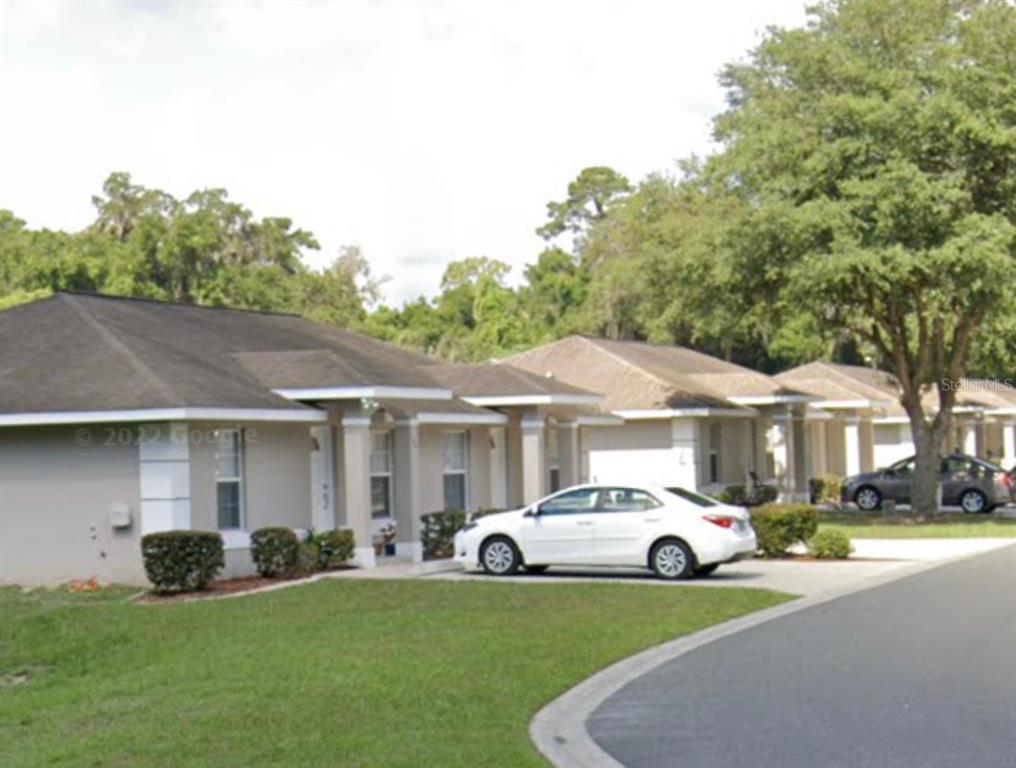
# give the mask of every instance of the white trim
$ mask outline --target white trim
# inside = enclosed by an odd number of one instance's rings
[[[499,395],[467,397],[460,398],[471,405],[482,407],[497,406],[559,405],[596,405],[603,401],[603,396],[594,394],[565,394],[526,395]]]
[[[909,424],[910,420],[908,416],[890,416],[870,419],[873,424]]]
[[[856,400],[822,400],[812,403],[813,407],[827,409],[869,409],[887,407],[892,405],[893,401],[885,400],[858,399]]]
[[[461,476],[463,480],[463,507],[466,512],[471,508],[470,468],[471,458],[469,431],[463,430],[450,430],[442,432],[442,503],[445,509],[449,509],[447,501],[444,497],[444,478],[451,476]],[[449,469],[447,465],[446,442],[450,436],[460,436],[462,440],[463,452],[463,464],[462,469]]]
[[[1005,416],[1016,415],[1016,406],[1011,407],[1006,407],[994,408],[984,411],[984,415],[997,416]]]
[[[731,409],[707,407],[699,407],[697,408],[669,409],[651,409],[619,410],[612,412],[617,416],[626,420],[666,419],[685,417],[701,417],[724,416],[748,418],[759,415],[754,409]]]
[[[622,426],[625,422],[624,418],[617,415],[605,414],[600,415],[579,415],[574,423],[580,426]]]
[[[285,388],[271,390],[276,394],[291,400],[329,400],[362,399],[417,400],[451,400],[453,396],[451,390],[442,388],[379,386],[364,386],[358,387],[310,388]]]
[[[504,425],[508,423],[508,419],[506,415],[498,413],[480,414],[473,413],[465,414],[434,412],[421,412],[416,414],[415,418],[419,424],[429,424],[452,425],[460,424],[465,425]]]
[[[520,428],[537,429],[546,429],[546,419],[541,416],[525,415],[520,421]]]
[[[322,423],[327,422],[328,416],[326,412],[308,408],[298,409],[195,408],[182,407],[172,408],[96,411],[33,412],[6,414],[0,414],[0,426],[52,425],[98,423],[182,421],[260,421],[307,422]]]
[[[749,396],[732,396],[727,398],[730,402],[740,405],[771,405],[782,404],[805,403],[815,402],[820,399],[815,395],[771,395]]]
[[[216,530],[246,530],[246,482],[245,478],[246,458],[246,436],[242,428],[225,428],[215,430],[216,443],[213,458],[215,465],[214,481],[216,502],[215,504]],[[238,525],[225,528],[220,527],[219,517],[220,513],[218,489],[221,483],[237,483],[237,509]],[[221,436],[226,434],[235,435],[237,474],[233,476],[223,476],[219,474],[220,445],[219,440]]]
[[[348,416],[342,418],[341,423],[343,427],[361,427],[370,426],[372,422],[371,418],[358,416]]]

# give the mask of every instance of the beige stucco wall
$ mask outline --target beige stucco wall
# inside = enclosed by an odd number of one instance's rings
[[[306,528],[311,525],[310,476],[310,434],[307,425],[259,424],[245,427],[244,485],[245,529],[249,531],[268,526]],[[212,433],[218,426],[227,427],[237,425],[195,426],[191,426],[191,513],[192,527],[197,530],[217,530],[214,440],[201,438]]]
[[[137,450],[134,427],[91,425],[79,428],[67,426],[0,429],[0,583],[29,585],[58,583],[95,576],[104,582],[145,583],[140,554],[140,493]],[[109,518],[111,505],[126,504],[134,523],[126,530],[112,530]]]

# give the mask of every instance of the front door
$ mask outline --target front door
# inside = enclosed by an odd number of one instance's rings
[[[334,509],[334,470],[331,435],[331,426],[311,426],[311,481],[312,525],[317,531],[334,529],[336,527]]]
[[[594,558],[593,529],[597,513],[598,488],[584,488],[560,494],[539,505],[537,513],[525,519],[523,530],[526,561],[534,564],[561,564],[592,563]]]

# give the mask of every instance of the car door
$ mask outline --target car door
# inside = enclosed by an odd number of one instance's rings
[[[977,485],[977,469],[971,461],[963,456],[953,455],[943,460],[941,477],[942,487],[942,503],[949,505],[957,504],[960,493],[964,490]]]
[[[896,463],[889,467],[884,473],[882,478],[878,484],[884,498],[902,503],[910,503],[911,485],[915,460],[911,458]]]
[[[594,528],[594,540],[597,563],[616,565],[645,565],[646,558],[643,542],[647,528],[659,522],[662,504],[656,498],[644,490],[622,487],[606,487],[600,495]]]
[[[593,532],[600,490],[597,486],[563,492],[540,503],[534,509],[534,514],[526,517],[522,528],[526,562],[533,564],[564,564],[591,563],[595,560]]]

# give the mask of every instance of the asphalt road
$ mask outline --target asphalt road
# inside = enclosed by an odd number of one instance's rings
[[[601,748],[630,768],[1016,768],[1016,547],[1008,547],[826,603],[717,641],[674,660],[633,681],[603,703],[587,722],[588,732]]]

